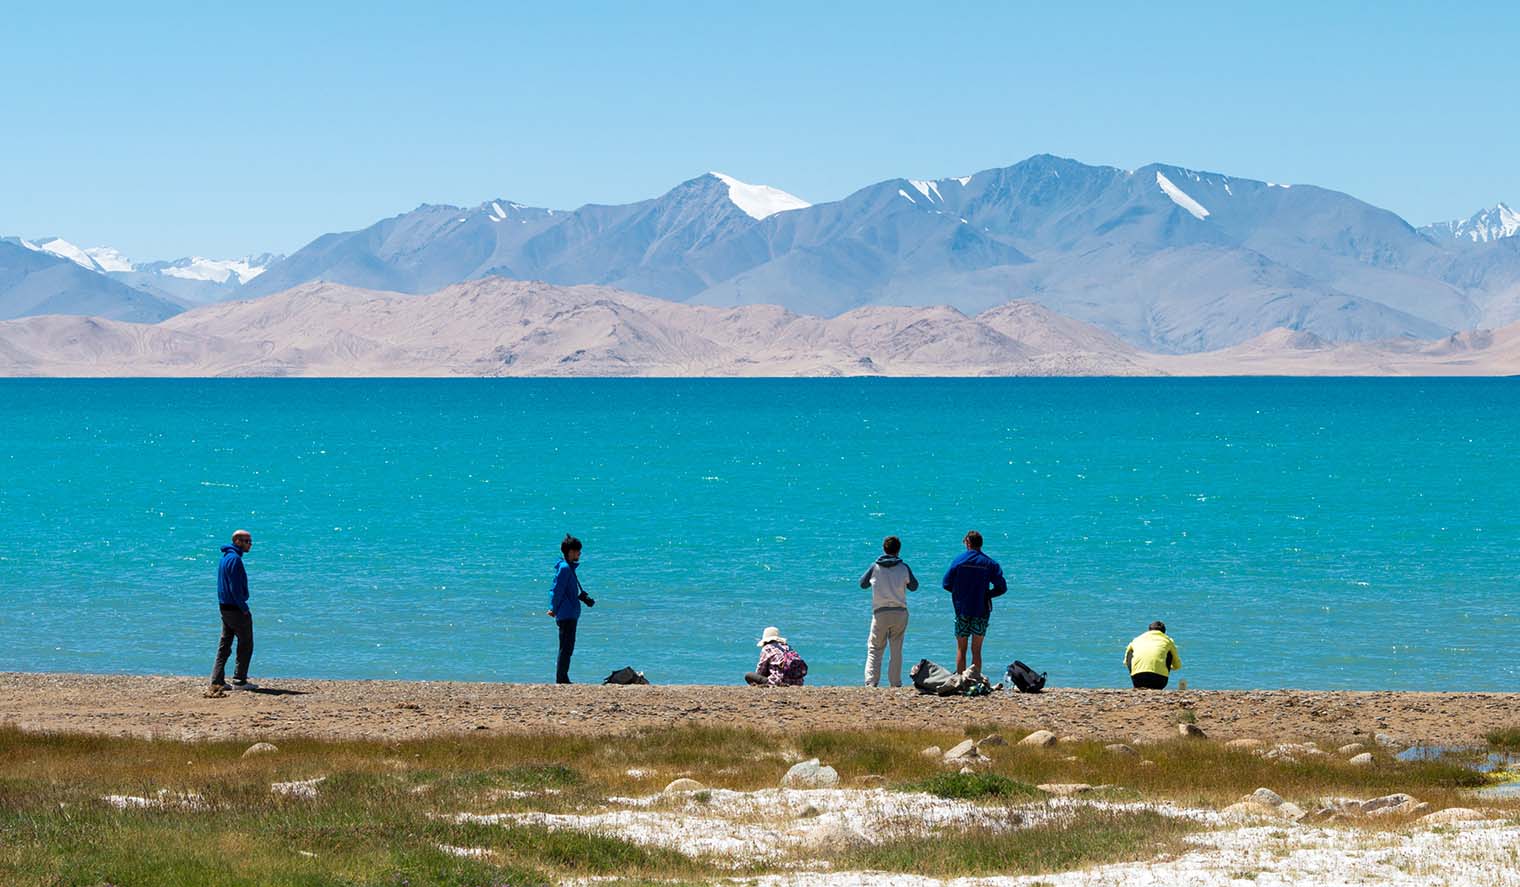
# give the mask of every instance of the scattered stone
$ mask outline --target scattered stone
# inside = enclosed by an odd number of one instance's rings
[[[1274,807],[1281,806],[1285,801],[1280,795],[1268,788],[1261,787],[1241,800],[1246,801],[1252,800],[1269,805]]]
[[[1179,734],[1183,737],[1201,739],[1207,737],[1202,728],[1195,724],[1191,723],[1179,723],[1177,726]]]
[[[975,766],[990,763],[991,759],[981,754],[976,743],[970,740],[966,740],[945,753],[943,759],[946,764],[952,765]]]
[[[938,746],[929,746],[920,752],[921,756],[928,758],[941,758],[943,754],[942,749]]]
[[[972,767],[968,766],[963,766],[958,772],[963,775],[968,775],[973,774],[976,772]]]
[[[1155,761],[1148,759],[1144,759],[1139,762],[1139,766],[1144,767],[1153,767],[1157,766]]]
[[[1138,756],[1138,752],[1130,746],[1122,743],[1112,743],[1104,746],[1105,750],[1114,753],[1134,756]]]
[[[1455,807],[1426,814],[1420,818],[1419,823],[1427,825],[1440,825],[1471,821],[1479,821],[1487,819],[1487,815],[1481,811],[1469,808]]]
[[[1388,734],[1381,732],[1377,732],[1374,736],[1374,740],[1377,745],[1385,747],[1396,747],[1401,744],[1393,737]]]
[[[1255,749],[1263,747],[1265,744],[1262,740],[1255,738],[1238,738],[1229,741],[1225,744],[1227,748],[1238,749]]]
[[[1363,815],[1380,817],[1385,816],[1414,814],[1421,805],[1420,801],[1405,793],[1395,793],[1388,795],[1364,801],[1360,803],[1360,811]]]
[[[994,733],[985,737],[977,743],[978,749],[982,746],[992,747],[1003,746],[1007,746],[1007,741],[999,734]]]
[[[1068,762],[1077,762],[1081,759],[1074,755],[1064,756],[1063,761]]]
[[[705,790],[707,786],[696,780],[688,778],[678,778],[669,783],[663,790],[663,794],[673,794],[697,792]]]
[[[1355,755],[1360,752],[1364,751],[1364,745],[1360,743],[1349,743],[1338,748],[1336,753],[1345,756],[1350,756]]]
[[[306,800],[315,799],[318,795],[318,786],[328,777],[323,776],[303,781],[279,782],[271,784],[271,793]]]
[[[1083,741],[1076,736],[1066,735],[1058,738],[1058,743],[1065,745],[1078,744]]]
[[[1291,802],[1285,801],[1276,807],[1280,815],[1295,822],[1304,819],[1308,814],[1304,809]]]
[[[805,845],[814,848],[828,848],[859,845],[866,842],[865,836],[837,818],[821,822],[814,828],[808,832],[804,840]]]
[[[1049,794],[1059,796],[1069,796],[1087,793],[1093,791],[1094,787],[1088,784],[1074,783],[1048,783],[1038,785],[1037,788]]]
[[[948,761],[976,753],[977,745],[975,741],[968,739],[963,741],[944,753],[943,758]]]
[[[1048,747],[1057,743],[1057,738],[1056,734],[1048,730],[1038,730],[1028,735],[1019,741],[1019,745],[1023,746],[1038,747]]]
[[[273,744],[266,742],[258,742],[247,748],[242,755],[244,759],[265,754],[270,754],[278,752],[278,748]]]
[[[828,788],[836,786],[839,781],[838,773],[834,768],[821,764],[819,759],[815,758],[795,765],[782,777],[781,786],[795,788]]]
[[[1263,819],[1278,819],[1280,815],[1277,807],[1252,800],[1243,800],[1227,807],[1221,811],[1221,816],[1228,821],[1237,822],[1245,822]]]
[[[1352,757],[1348,760],[1348,764],[1355,766],[1369,766],[1373,764],[1374,759],[1371,753],[1363,752]]]

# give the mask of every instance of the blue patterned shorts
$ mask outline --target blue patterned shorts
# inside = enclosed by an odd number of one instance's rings
[[[975,636],[985,636],[990,616],[976,617],[962,616],[958,614],[955,618],[954,632],[956,638]]]

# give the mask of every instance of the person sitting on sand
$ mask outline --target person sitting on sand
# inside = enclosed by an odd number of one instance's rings
[[[556,564],[556,572],[551,589],[550,608],[547,614],[557,621],[559,642],[556,669],[556,684],[569,684],[569,666],[573,654],[579,617],[582,603],[591,608],[596,603],[581,587],[576,571],[583,547],[581,541],[567,533],[561,544],[562,559]]]
[[[237,646],[234,674],[230,686],[234,689],[256,689],[257,685],[247,681],[253,647],[253,627],[249,599],[248,580],[242,558],[252,547],[251,533],[239,528],[231,536],[231,545],[221,546],[222,556],[217,571],[217,592],[222,630],[207,695],[219,697],[229,686],[225,679],[225,667],[232,650],[235,638]]]
[[[1148,631],[1132,640],[1125,653],[1125,664],[1130,673],[1134,689],[1163,689],[1167,686],[1170,672],[1181,668],[1180,655],[1174,642],[1166,633],[1166,625],[1160,620],[1151,623]]]
[[[800,655],[789,646],[777,627],[772,626],[764,629],[761,639],[757,643],[761,650],[756,670],[745,675],[746,682],[752,686],[802,686],[807,672],[807,665]]]
[[[942,588],[951,593],[955,616],[954,632],[957,644],[956,672],[966,673],[968,641],[972,657],[971,675],[982,675],[982,648],[990,617],[991,599],[1006,593],[1007,585],[1001,567],[995,560],[982,553],[983,537],[977,530],[970,530],[962,540],[966,550],[954,559],[942,579]]]
[[[892,687],[902,687],[902,646],[908,619],[906,593],[917,589],[919,584],[910,567],[900,558],[901,542],[897,536],[887,536],[882,544],[884,554],[872,564],[861,578],[859,584],[862,589],[872,588],[872,619],[870,627],[864,678],[866,687],[879,687],[881,658],[884,648],[890,645],[889,682]]]

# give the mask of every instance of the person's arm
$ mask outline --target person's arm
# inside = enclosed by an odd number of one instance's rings
[[[550,614],[558,618],[558,614],[563,610],[574,595],[573,573],[568,567],[562,566],[557,570],[551,591],[550,606]]]
[[[241,558],[236,558],[229,578],[235,598],[240,606],[246,611],[248,607],[249,594],[246,570]]]
[[[990,596],[995,597],[1003,595],[1007,590],[1007,583],[1000,565],[994,563],[991,580]]]
[[[1169,642],[1167,654],[1167,661],[1169,670],[1175,671],[1181,669],[1180,655],[1174,642]]]
[[[1124,661],[1124,663],[1126,670],[1132,672],[1133,647],[1133,643],[1127,646]]]
[[[866,589],[871,587],[871,578],[875,568],[874,562],[865,572],[859,581],[859,588]]]
[[[952,585],[954,574],[957,566],[953,561],[952,564],[945,573],[942,579],[942,589],[946,591],[952,591]]]
[[[909,591],[914,591],[918,589],[919,583],[916,577],[909,566],[905,562],[904,565],[908,572],[908,580],[905,588]]]

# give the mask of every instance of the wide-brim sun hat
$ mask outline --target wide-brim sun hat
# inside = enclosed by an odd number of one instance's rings
[[[786,639],[781,635],[778,628],[773,625],[764,629],[762,636],[757,642],[757,647],[774,642],[786,643]]]

